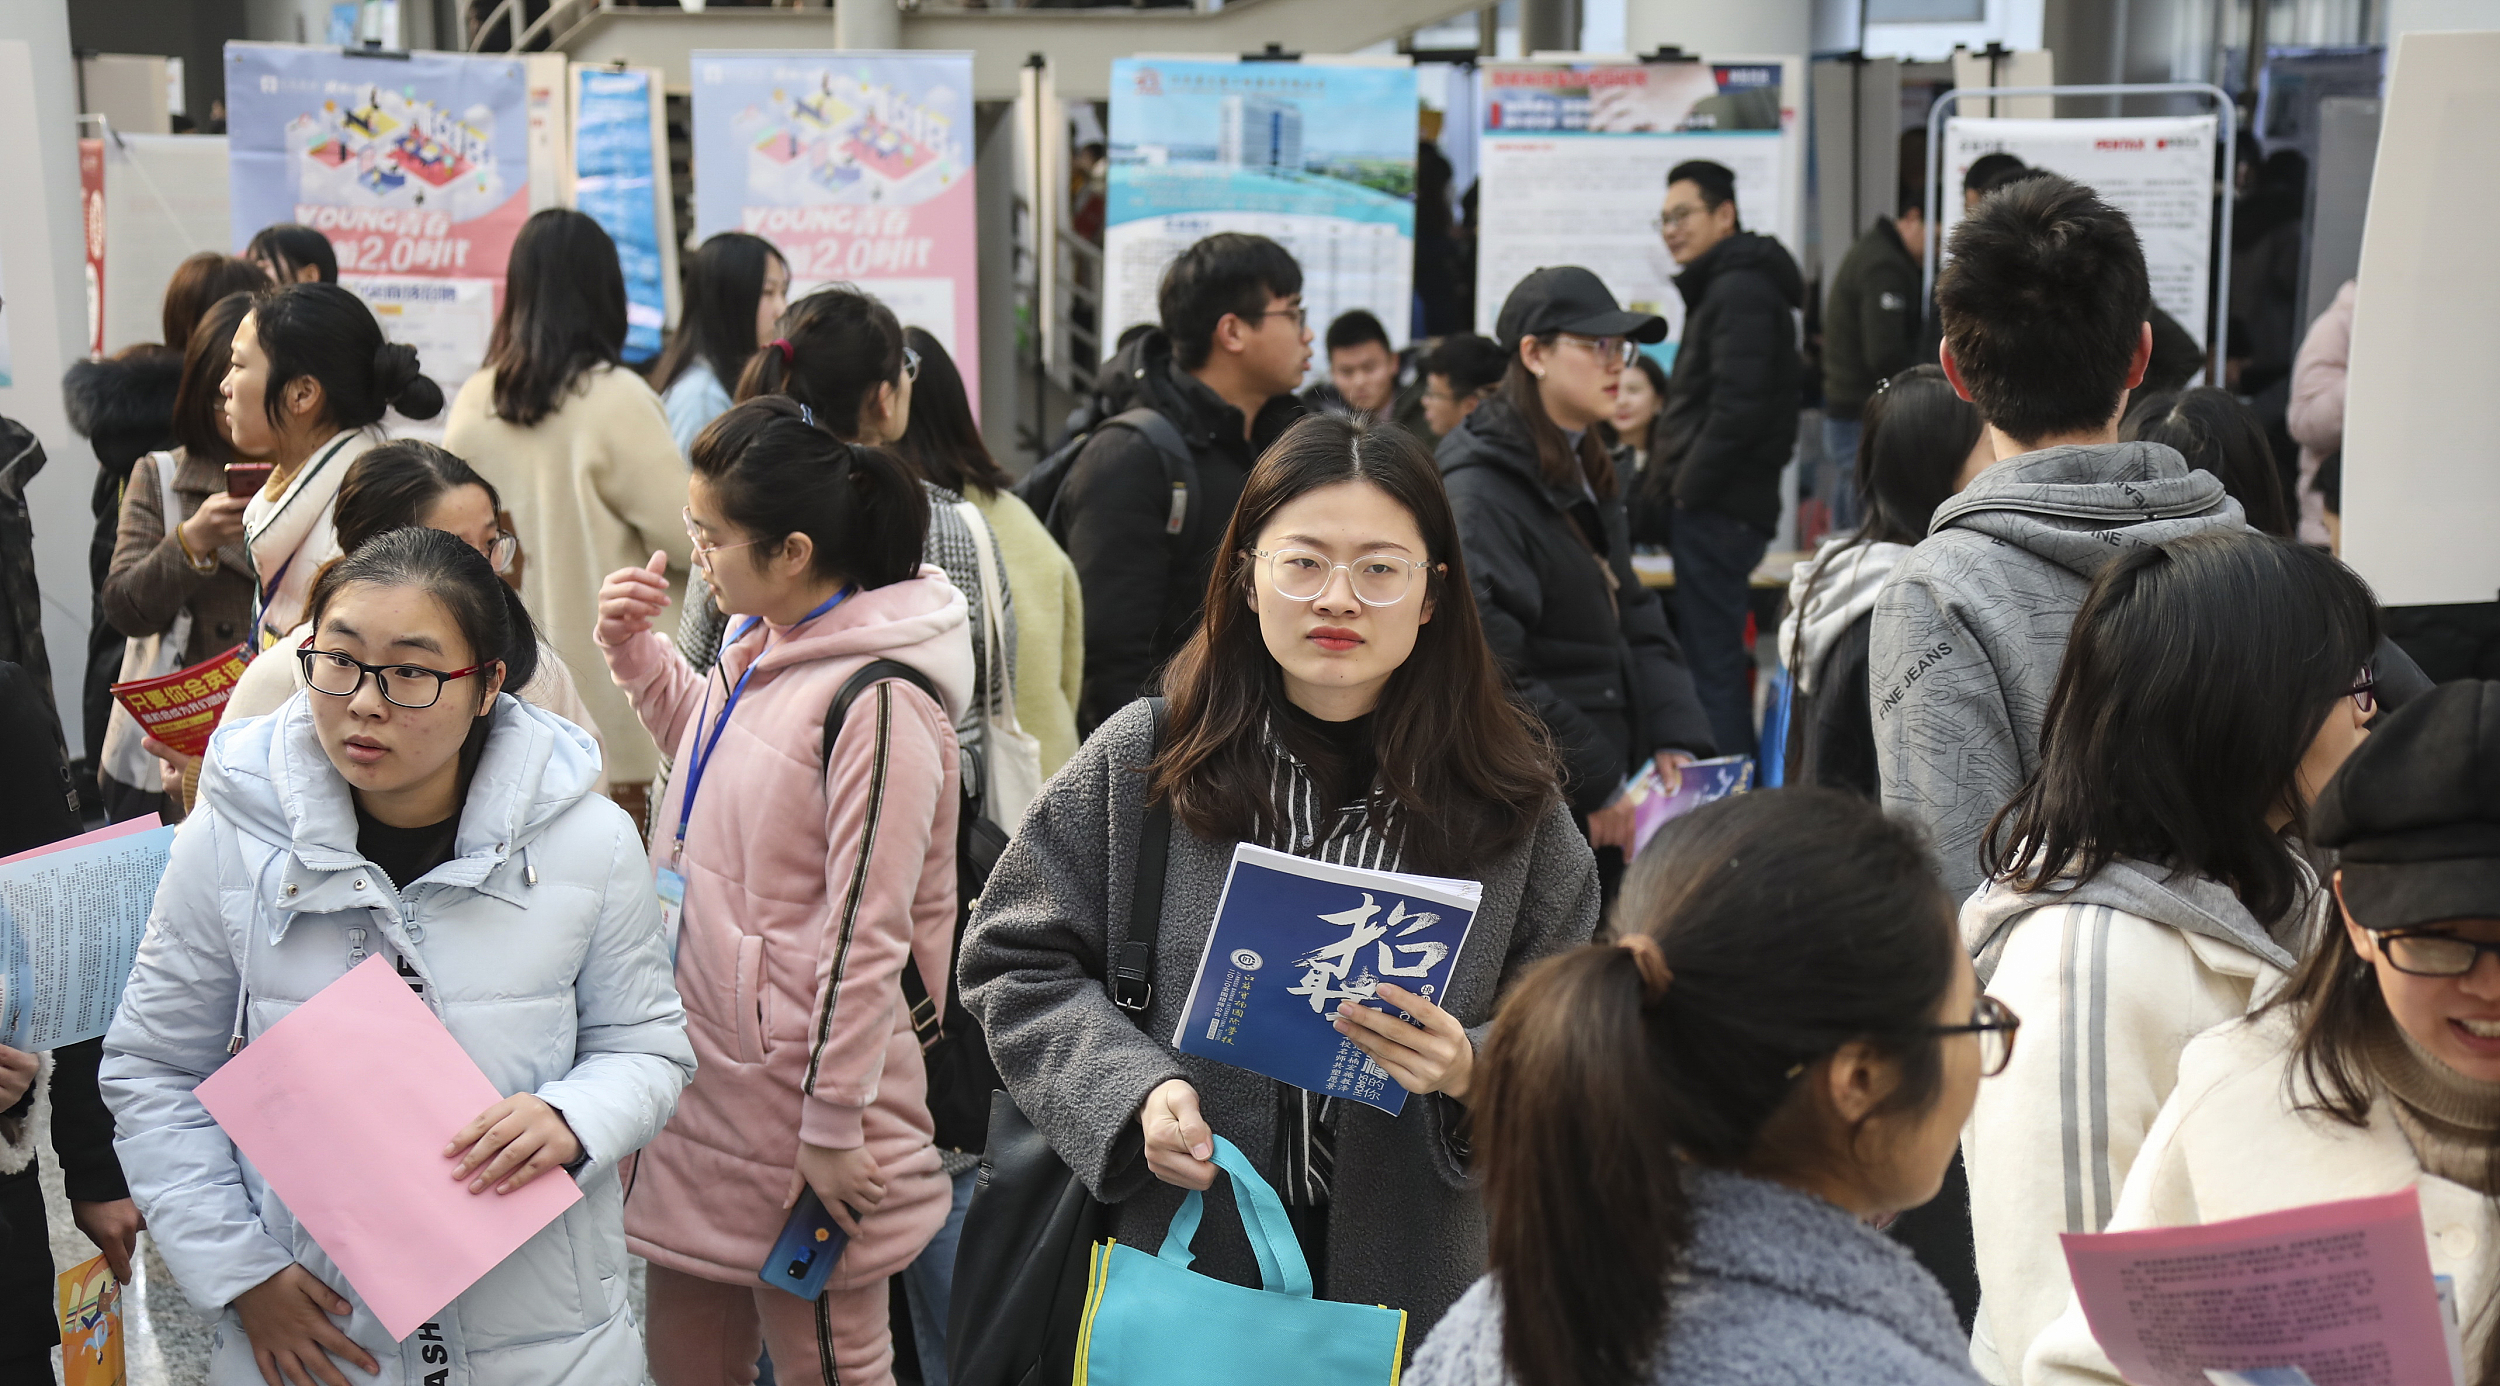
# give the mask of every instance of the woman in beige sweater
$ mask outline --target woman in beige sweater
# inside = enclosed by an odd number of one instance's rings
[[[598,589],[607,572],[646,564],[656,551],[670,558],[669,595],[678,601],[690,548],[680,513],[688,476],[659,399],[642,379],[619,364],[626,326],[622,276],[613,242],[593,220],[566,208],[533,214],[516,240],[509,263],[505,299],[483,369],[463,385],[451,409],[443,445],[472,464],[510,503],[526,562],[522,585],[524,603],[567,665],[593,671],[604,667],[592,637]],[[605,748],[612,796],[641,822],[647,814],[649,786],[660,770],[660,753],[620,691],[604,679],[587,679],[578,688]]]

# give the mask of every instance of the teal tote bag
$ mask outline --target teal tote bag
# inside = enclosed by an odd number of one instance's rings
[[[1213,1160],[1230,1178],[1262,1276],[1260,1290],[1236,1285],[1193,1272],[1191,1243],[1203,1218],[1203,1196],[1194,1190],[1183,1200],[1156,1255],[1108,1240],[1095,1246],[1077,1350],[1074,1386],[1266,1386],[1285,1373],[1302,1386],[1395,1386],[1399,1378],[1406,1322],[1403,1310],[1314,1299],[1312,1277],[1280,1199],[1236,1146],[1217,1135]]]

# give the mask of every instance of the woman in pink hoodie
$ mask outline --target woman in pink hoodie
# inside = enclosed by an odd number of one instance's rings
[[[781,1382],[878,1383],[891,1379],[886,1280],[918,1255],[950,1206],[925,1104],[925,1074],[899,980],[912,964],[935,995],[944,987],[954,921],[958,759],[950,718],[969,701],[973,669],[964,597],[920,557],[926,505],[916,479],[890,453],[842,444],[786,399],[765,398],[729,410],[696,439],[686,518],[697,563],[736,622],[718,664],[700,676],[650,622],[666,603],[662,557],[611,575],[601,591],[597,635],[612,676],[677,768],[653,821],[652,860],[699,1067],[671,1122],[643,1154],[626,1197],[629,1246],[650,1262],[648,1328],[652,1374],[662,1386],[753,1382],[759,1344],[769,1346]],[[850,1238],[824,1294],[812,1304],[757,1280],[770,1248],[803,1188],[812,1188]],[[827,710],[851,674],[875,659],[899,660],[924,674],[944,704],[903,680],[883,680],[860,694],[825,747]]]

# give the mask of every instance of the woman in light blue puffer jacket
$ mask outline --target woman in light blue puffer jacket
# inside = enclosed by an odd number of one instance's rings
[[[390,1384],[611,1383],[639,1380],[644,1352],[628,1299],[617,1163],[661,1129],[694,1068],[642,842],[624,812],[589,792],[601,762],[588,732],[497,691],[526,681],[537,647],[526,614],[476,551],[450,534],[406,528],[377,537],[325,574],[314,595],[308,684],[277,712],[220,729],[211,746],[198,810],[179,830],[142,947],[107,1041],[101,1087],[117,1118],[117,1150],[161,1253],[192,1300],[220,1323],[208,1378],[216,1386],[368,1379]],[[453,1139],[486,1187],[570,1174],[584,1196],[406,1341],[398,1344],[201,1106],[193,1089],[227,1059],[231,1039],[252,1039],[370,954],[389,957],[505,1097]]]

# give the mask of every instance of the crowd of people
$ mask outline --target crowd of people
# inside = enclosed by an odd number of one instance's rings
[[[42,1380],[49,1277],[27,1120],[43,1099],[79,1226],[125,1276],[143,1229],[216,1335],[216,1383],[501,1382],[946,1382],[972,1260],[1018,1252],[968,1236],[990,1124],[1011,1108],[1106,1209],[1105,1236],[1149,1247],[1205,1192],[1198,1273],[1262,1283],[1213,1155],[1225,1138],[1273,1185],[1321,1297],[1405,1311],[1408,1379],[1425,1384],[2115,1382],[2069,1283],[2058,1234],[2191,1223],[2419,1186],[2434,1270],[2456,1278],[2472,1382],[2500,1381],[2488,1248],[2500,1225],[2500,805],[2500,685],[2428,684],[2358,577],[2303,537],[2332,442],[2307,433],[2292,495],[2265,430],[2235,394],[2172,377],[2135,229],[2089,188],[2039,170],[1976,169],[1925,344],[1917,209],[1877,220],[1839,269],[1820,362],[1837,531],[1796,568],[1782,628],[1785,782],[1691,812],[1636,852],[1633,780],[1759,749],[1748,590],[1774,530],[1807,386],[1797,263],[1742,220],[1729,170],[1697,160],[1669,173],[1658,222],[1686,308],[1679,342],[1579,266],[1539,268],[1508,292],[1491,338],[1450,332],[1408,356],[1361,310],[1313,331],[1293,255],[1258,235],[1209,235],[1164,272],[1157,315],[1105,364],[1078,434],[1017,482],[987,450],[945,345],[855,286],[804,293],[768,240],[724,233],[688,257],[683,323],[647,371],[630,365],[616,247],[579,212],[539,211],[519,234],[485,366],[447,395],[345,287],[320,234],[286,226],[182,266],[156,343],[73,373],[100,471],[86,724],[108,813],[182,823],[110,1033],[46,1057],[0,1048],[0,1375]],[[444,1141],[447,1172],[480,1198],[569,1177],[583,1198],[401,1343],[201,1105],[200,1082],[348,969],[385,958],[505,1095]],[[1333,1011],[1330,1023],[1414,1098],[1395,1116],[1187,1054],[1170,1042],[1240,843],[1331,863],[1476,880],[1483,898],[1447,988]],[[185,757],[110,708],[108,684],[240,646],[252,656],[204,758]],[[791,1209],[812,1192],[849,1241],[812,1303],[756,1278]],[[76,831],[56,753],[1,824],[8,853]],[[0,663],[0,717],[52,716],[32,682]],[[1632,562],[1647,544],[1673,555],[1663,599]],[[443,414],[439,445],[394,433]]]

